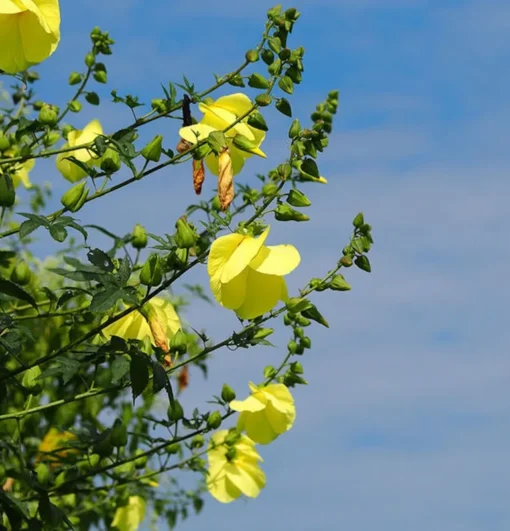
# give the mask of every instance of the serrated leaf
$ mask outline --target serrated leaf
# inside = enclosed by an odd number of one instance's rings
[[[90,311],[95,312],[105,312],[113,307],[117,302],[119,300],[123,298],[123,290],[119,289],[114,286],[108,286],[105,290],[95,293],[92,299],[89,307]]]
[[[36,309],[37,309],[37,304],[34,298],[22,288],[16,284],[4,278],[0,278],[0,293],[2,293],[9,296],[26,302]]]
[[[96,273],[85,271],[71,271],[61,268],[48,268],[47,270],[54,273],[74,281],[79,282],[97,281],[101,279],[102,275],[98,273]]]
[[[130,365],[130,371],[131,385],[133,397],[133,403],[138,396],[144,391],[148,384],[149,380],[149,372],[147,364],[149,358],[138,355],[132,355]]]
[[[114,271],[114,265],[110,257],[106,253],[101,250],[96,248],[91,250],[87,253],[87,257],[90,263],[99,268],[105,271],[110,272]]]

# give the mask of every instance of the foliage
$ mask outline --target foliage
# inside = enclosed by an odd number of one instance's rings
[[[93,28],[84,71],[70,73],[69,84],[74,92],[64,105],[37,100],[35,89],[39,76],[32,70],[18,72],[0,116],[0,204],[2,211],[0,262],[0,465],[0,512],[4,529],[136,529],[146,512],[174,527],[192,511],[201,512],[206,490],[225,503],[243,494],[254,497],[266,483],[255,442],[266,444],[291,428],[296,411],[289,389],[306,383],[299,357],[312,347],[308,331],[311,324],[329,325],[311,296],[324,290],[345,291],[351,287],[339,271],[354,265],[370,273],[370,263],[366,255],[372,244],[371,228],[360,213],[354,218],[352,237],[328,272],[310,280],[294,297],[288,295],[284,277],[299,265],[299,252],[291,246],[264,246],[269,223],[307,222],[311,203],[304,191],[305,184],[326,184],[316,160],[327,147],[338,102],[338,91],[332,91],[316,106],[306,127],[295,117],[288,129],[289,151],[286,159],[258,180],[257,186],[235,183],[235,174],[249,171],[251,155],[266,156],[259,147],[271,130],[263,115],[266,107],[273,106],[286,118],[294,117],[290,97],[303,78],[305,48],[290,48],[290,36],[300,12],[278,6],[269,10],[260,43],[247,53],[240,67],[216,80],[211,87],[199,91],[189,79],[165,84],[144,115],[139,97],[111,89],[112,101],[129,109],[134,120],[112,134],[105,134],[99,121],[87,125],[78,120],[82,106],[100,104],[93,83],[108,83],[106,58],[112,54],[114,42],[107,32]],[[197,194],[209,169],[218,178],[218,194],[189,206],[184,217],[176,214],[174,234],[150,235],[139,225],[120,236],[99,225],[83,226],[74,214],[104,197],[113,205],[113,192],[180,164],[189,164]],[[188,366],[196,365],[206,374],[212,355],[222,349],[248,349],[256,345],[271,345],[269,322],[282,321],[291,334],[279,365],[266,367],[258,385],[250,383],[251,396],[240,402],[227,383],[211,401],[184,412],[176,391],[186,386]],[[197,298],[214,299],[228,311],[228,307],[239,315],[239,329],[219,342],[210,340],[207,333],[182,324],[178,312]],[[28,180],[35,160],[53,159],[56,170],[71,183],[59,210],[47,213],[49,190]],[[167,117],[182,120],[181,139],[158,135],[144,146],[138,140],[141,128]],[[211,287],[189,286],[190,300],[175,298],[170,291],[177,283],[186,286],[186,274],[193,268],[209,269]],[[30,246],[43,230],[64,250],[42,262],[31,253]],[[239,91],[229,99],[213,100],[210,95],[225,84],[240,90],[247,85],[259,91],[253,103]],[[93,243],[96,231],[112,240],[109,248],[98,249]],[[188,473],[197,479],[195,489],[183,488],[179,478]],[[169,410],[165,417],[154,415],[154,405],[165,399]],[[237,427],[225,429],[226,421],[240,411]],[[22,203],[21,186],[28,188],[29,204]],[[206,455],[221,485],[207,471]],[[197,109],[204,115],[200,122],[193,115]],[[64,122],[72,117],[81,129]],[[235,483],[241,469],[244,481]],[[173,142],[176,150],[163,147]]]

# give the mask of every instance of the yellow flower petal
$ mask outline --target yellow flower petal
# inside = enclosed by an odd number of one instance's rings
[[[136,531],[144,520],[146,507],[145,500],[139,496],[130,496],[129,499],[128,504],[117,508],[111,525],[119,531]]]
[[[245,94],[241,93],[237,93],[229,95],[223,96],[219,98],[214,102],[214,106],[222,108],[238,116],[242,115],[248,112],[253,106],[253,104],[249,98]]]
[[[201,123],[188,126],[184,127],[179,130],[179,136],[192,144],[196,144],[198,140],[199,141],[204,139],[208,137],[210,133],[217,130],[213,127]]]
[[[244,400],[234,400],[230,402],[229,406],[232,410],[240,412],[246,411],[251,412],[256,412],[265,409],[267,400],[262,402],[258,397],[251,395]]]
[[[282,298],[285,288],[285,280],[279,276],[261,274],[249,268],[248,271],[247,286],[245,298],[243,305],[236,309],[237,315],[243,319],[253,319],[270,311]]]
[[[279,245],[277,246],[267,246],[261,249],[261,250],[254,260],[250,263],[250,267],[260,273],[272,275],[277,275],[281,276],[286,275],[293,271],[300,264],[300,254],[294,246],[290,245]]]
[[[237,489],[247,496],[253,498],[257,497],[265,483],[264,480],[260,486],[260,469],[256,466],[251,466],[241,460],[236,460],[236,464],[228,464],[225,471],[227,478],[233,485]]]
[[[208,273],[211,278],[211,287],[214,292],[221,292],[221,287],[219,286],[223,269],[234,252],[237,247],[238,247],[245,237],[240,234],[235,233],[217,238],[213,243],[211,247],[208,259],[207,269]]]

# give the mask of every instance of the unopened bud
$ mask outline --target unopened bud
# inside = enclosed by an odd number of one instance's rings
[[[193,227],[188,223],[184,217],[182,217],[177,220],[176,227],[177,231],[174,237],[176,243],[179,248],[183,248],[188,249],[193,247],[196,243],[198,239],[198,235]]]
[[[222,400],[226,403],[228,404],[229,403],[236,398],[236,394],[232,388],[227,384],[224,384],[222,388],[221,395]]]
[[[225,211],[234,199],[234,192],[233,171],[230,153],[228,149],[224,149],[218,156],[218,194],[222,210]]]
[[[48,147],[54,145],[60,138],[60,133],[56,131],[48,131],[43,138],[44,145]]]
[[[257,50],[253,49],[246,52],[245,57],[248,62],[254,62],[258,61],[259,57],[259,53]]]
[[[102,70],[95,71],[93,76],[95,80],[99,83],[106,84],[107,82],[107,75],[106,71]]]
[[[264,49],[261,53],[262,60],[268,65],[272,64],[274,61],[274,53],[273,51],[268,49]]]
[[[253,88],[262,89],[268,89],[270,85],[269,86],[269,82],[265,77],[258,73],[253,73],[250,77],[248,81],[248,85]]]
[[[62,195],[61,201],[62,205],[68,209],[72,212],[78,211],[83,205],[88,197],[89,189],[86,185],[86,181],[77,184],[70,189]]]
[[[70,84],[68,85],[74,85],[79,84],[82,80],[82,76],[81,74],[76,72],[72,72],[69,77],[68,83]]]
[[[160,159],[162,151],[162,142],[163,138],[162,135],[157,135],[142,149],[141,154],[146,160],[154,162],[158,162]]]
[[[82,108],[82,103],[77,100],[73,100],[68,103],[68,107],[71,112],[76,112],[74,113],[80,112]]]
[[[91,67],[94,65],[95,61],[95,55],[92,53],[88,53],[85,57],[85,62],[86,66],[90,68]]]
[[[271,95],[267,94],[260,94],[255,97],[255,101],[260,107],[264,107],[270,105],[272,101]]]
[[[47,104],[45,104],[41,109],[38,116],[38,120],[41,124],[49,126],[54,126],[57,122],[58,115],[55,107]]]
[[[296,222],[308,221],[310,218],[304,214],[293,209],[289,205],[279,204],[275,211],[275,218],[279,221],[298,221]]]
[[[295,207],[307,207],[311,205],[311,201],[309,200],[307,196],[300,191],[296,189],[292,189],[289,193],[287,200],[289,204]]]
[[[351,286],[350,285],[341,274],[339,274],[334,276],[330,284],[330,288],[333,290],[338,291],[347,291],[351,290]]]
[[[179,329],[170,340],[170,351],[178,355],[181,354],[185,354],[187,350],[187,337],[185,332],[181,329]]]
[[[107,173],[113,173],[120,170],[122,164],[119,153],[115,149],[108,147],[105,152],[101,158],[101,162],[100,165],[101,169]]]
[[[140,281],[143,285],[150,286],[157,286],[161,283],[163,276],[161,261],[160,255],[156,254],[151,254],[143,266],[140,273]]]
[[[208,417],[207,420],[207,424],[208,428],[212,429],[216,429],[219,428],[222,422],[222,416],[220,412],[221,411],[215,410],[217,411],[213,411]]]
[[[10,146],[10,141],[8,136],[5,136],[3,132],[1,130],[0,132],[0,151],[4,151],[8,149]]]
[[[203,160],[197,160],[193,159],[193,184],[196,195],[200,195],[202,188],[203,183],[205,179],[205,168]],[[200,147],[205,147],[209,148],[209,146],[205,145]]]
[[[173,406],[172,408],[172,403],[169,407],[167,413],[169,420],[174,422],[183,418],[184,416],[184,412],[182,406],[178,400],[174,400]]]
[[[160,113],[164,113],[167,109],[166,105],[165,100],[158,98],[156,98],[151,100],[151,108],[156,111]]]
[[[140,224],[136,224],[133,230],[132,235],[131,242],[132,246],[136,249],[142,249],[146,247],[148,242],[148,238],[147,233],[144,227]]]
[[[19,285],[23,286],[29,284],[31,279],[32,275],[31,271],[27,264],[24,260],[21,260],[13,269],[10,277],[11,281]]]
[[[278,187],[277,183],[269,182],[262,187],[262,193],[264,197],[270,197],[275,195],[278,191]]]
[[[0,175],[0,207],[11,207],[15,202],[16,195],[12,178],[10,174],[4,173]]]

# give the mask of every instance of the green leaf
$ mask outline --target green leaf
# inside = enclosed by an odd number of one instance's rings
[[[138,396],[144,391],[147,386],[149,381],[148,358],[136,354],[131,356],[130,369],[131,386],[133,397],[133,403]]]
[[[316,163],[313,159],[309,158],[307,158],[303,160],[300,170],[302,172],[313,177],[318,178],[320,177],[320,175],[318,167]]]
[[[96,273],[87,271],[70,271],[66,269],[60,268],[48,268],[48,272],[49,271],[69,279],[78,282],[82,282],[97,281],[101,280],[102,276],[100,273]]]
[[[268,131],[268,127],[266,122],[262,114],[257,111],[252,112],[249,117],[247,122],[248,124],[256,129],[264,131]]]
[[[50,235],[51,235],[53,239],[60,243],[64,242],[67,237],[68,234],[66,229],[61,225],[51,225],[49,228]]]
[[[358,256],[355,260],[355,263],[358,268],[366,272],[370,273],[371,271],[371,266],[369,260],[365,255],[360,255],[362,256]]]
[[[158,393],[161,389],[165,388],[168,382],[168,377],[166,372],[163,366],[156,362],[153,362],[153,392],[154,394]]]
[[[289,94],[292,94],[294,90],[294,86],[293,82],[291,78],[287,76],[283,76],[279,81],[278,84],[279,88],[285,92]]]
[[[0,278],[0,293],[2,293],[9,296],[26,302],[36,309],[37,309],[37,304],[34,298],[22,288],[16,284],[4,278]]]
[[[108,285],[105,290],[101,291],[95,293],[91,301],[89,309],[93,312],[105,312],[112,308],[117,302],[123,298],[124,294],[123,290],[113,285]]]
[[[88,103],[92,105],[99,105],[100,101],[98,94],[94,92],[88,92],[85,94],[85,98]]]
[[[276,102],[275,106],[278,111],[285,115],[289,117],[292,117],[292,111],[291,106],[288,100],[284,98],[279,98]]]
[[[76,374],[80,367],[80,362],[75,359],[67,358],[63,356],[58,356],[55,360],[58,365],[57,367],[50,368],[42,372],[35,380],[42,380],[49,377],[62,376],[64,384],[67,384]]]
[[[114,265],[110,257],[106,253],[101,250],[96,248],[91,250],[87,253],[87,257],[90,263],[99,268],[105,271],[110,272],[114,271]]]

